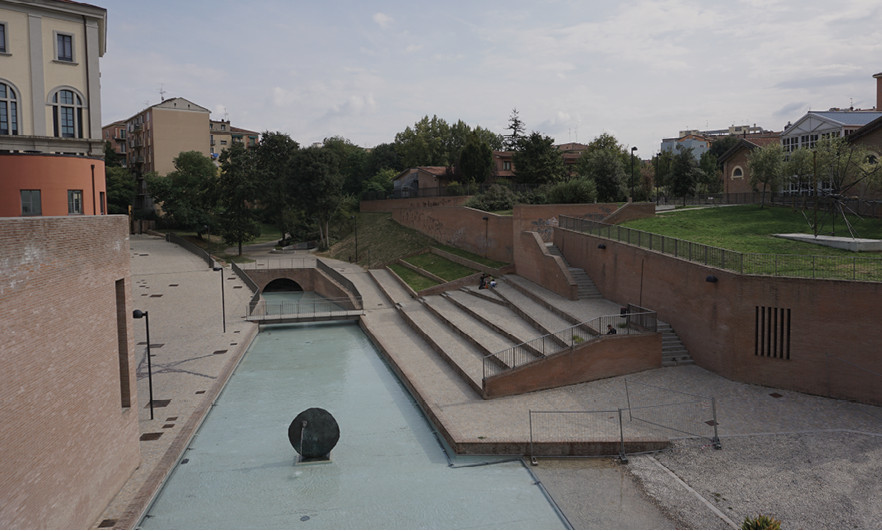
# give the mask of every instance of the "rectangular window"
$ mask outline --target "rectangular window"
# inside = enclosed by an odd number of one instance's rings
[[[7,34],[7,28],[6,23],[0,23],[0,53],[8,53]]]
[[[57,40],[57,61],[73,62],[73,48],[72,43],[73,39],[72,35],[60,33],[56,34]]]
[[[83,209],[82,190],[68,190],[68,200],[69,214],[83,214]]]
[[[104,193],[103,191],[99,193],[100,211],[101,215],[105,215],[105,191]]]
[[[791,308],[784,308],[757,306],[755,310],[755,356],[786,360],[791,360],[790,348],[791,344]]]
[[[70,107],[60,107],[59,110],[61,126],[61,137],[74,138],[75,136],[74,108]]]
[[[509,171],[510,169],[511,171],[511,162],[509,161],[504,161],[503,164],[503,170]]]
[[[41,204],[41,190],[21,190],[21,216],[38,216],[42,215]]]

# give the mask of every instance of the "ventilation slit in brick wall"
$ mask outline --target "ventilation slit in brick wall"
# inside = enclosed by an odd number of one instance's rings
[[[756,306],[755,311],[755,356],[790,360],[791,328],[791,308]]]

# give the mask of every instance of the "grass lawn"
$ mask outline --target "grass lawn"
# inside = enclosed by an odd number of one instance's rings
[[[436,243],[434,247],[475,262],[493,268],[499,268],[508,264],[487,258],[486,258],[464,250],[450,246]]]
[[[447,281],[451,281],[476,273],[476,271],[438,255],[430,253],[425,253],[404,258],[409,263],[423,269],[440,277]]]
[[[423,276],[412,270],[400,264],[395,263],[389,265],[389,268],[393,270],[398,276],[416,292],[439,284],[433,280]]]
[[[745,253],[836,255],[854,254],[847,251],[809,243],[797,242],[775,237],[776,233],[811,233],[811,228],[801,210],[794,211],[789,207],[769,207],[761,208],[757,205],[740,205],[728,207],[715,207],[672,211],[648,218],[627,222],[622,226]],[[882,238],[882,220],[870,218],[858,219],[854,217],[849,220],[855,228],[858,237],[878,239]],[[835,221],[836,236],[849,236],[848,230],[840,216]],[[833,226],[832,219],[829,215],[823,216],[818,217],[824,220],[822,234],[829,235]],[[867,256],[877,255],[880,253],[860,253]],[[805,215],[811,219],[812,211],[806,211]]]

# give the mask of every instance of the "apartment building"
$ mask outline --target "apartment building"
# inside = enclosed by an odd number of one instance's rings
[[[106,213],[99,76],[99,58],[105,53],[106,35],[106,12],[104,8],[78,2],[51,0],[36,2],[17,0],[0,0],[0,172],[4,177],[0,183],[0,217],[36,216],[99,215]]]

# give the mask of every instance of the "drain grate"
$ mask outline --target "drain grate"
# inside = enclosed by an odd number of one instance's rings
[[[217,350],[212,353],[214,354],[222,354],[227,352],[227,350],[225,349],[221,350]]]
[[[710,426],[716,426],[719,424],[715,421],[713,420],[712,420],[705,421],[705,423]]]
[[[770,396],[774,398],[780,398],[784,396],[776,392],[773,393],[770,393],[769,397]]]
[[[203,390],[199,390],[201,391],[196,391],[195,394],[200,395],[198,394],[203,394],[207,391]]]
[[[243,286],[235,285],[237,286],[233,286],[233,289],[241,289],[242,287]]]
[[[178,417],[176,416],[172,417],[168,417],[166,421],[169,422],[178,420]]]
[[[154,408],[158,408],[167,407],[171,401],[170,399],[156,400],[155,398],[152,402]],[[149,407],[149,403],[148,401],[148,406],[146,407]]]
[[[177,287],[180,285],[176,283],[172,283],[174,284],[169,284],[169,287]]]
[[[159,439],[162,435],[162,433],[160,432],[154,432],[150,433],[145,433],[141,435],[140,440],[143,441],[151,441]]]
[[[104,519],[99,523],[98,528],[107,528],[112,527],[117,524],[115,519]]]
[[[158,298],[164,296],[161,294],[153,294],[149,296],[153,298]]]
[[[162,426],[162,429],[168,429],[174,427],[175,425],[174,423],[170,423]]]

